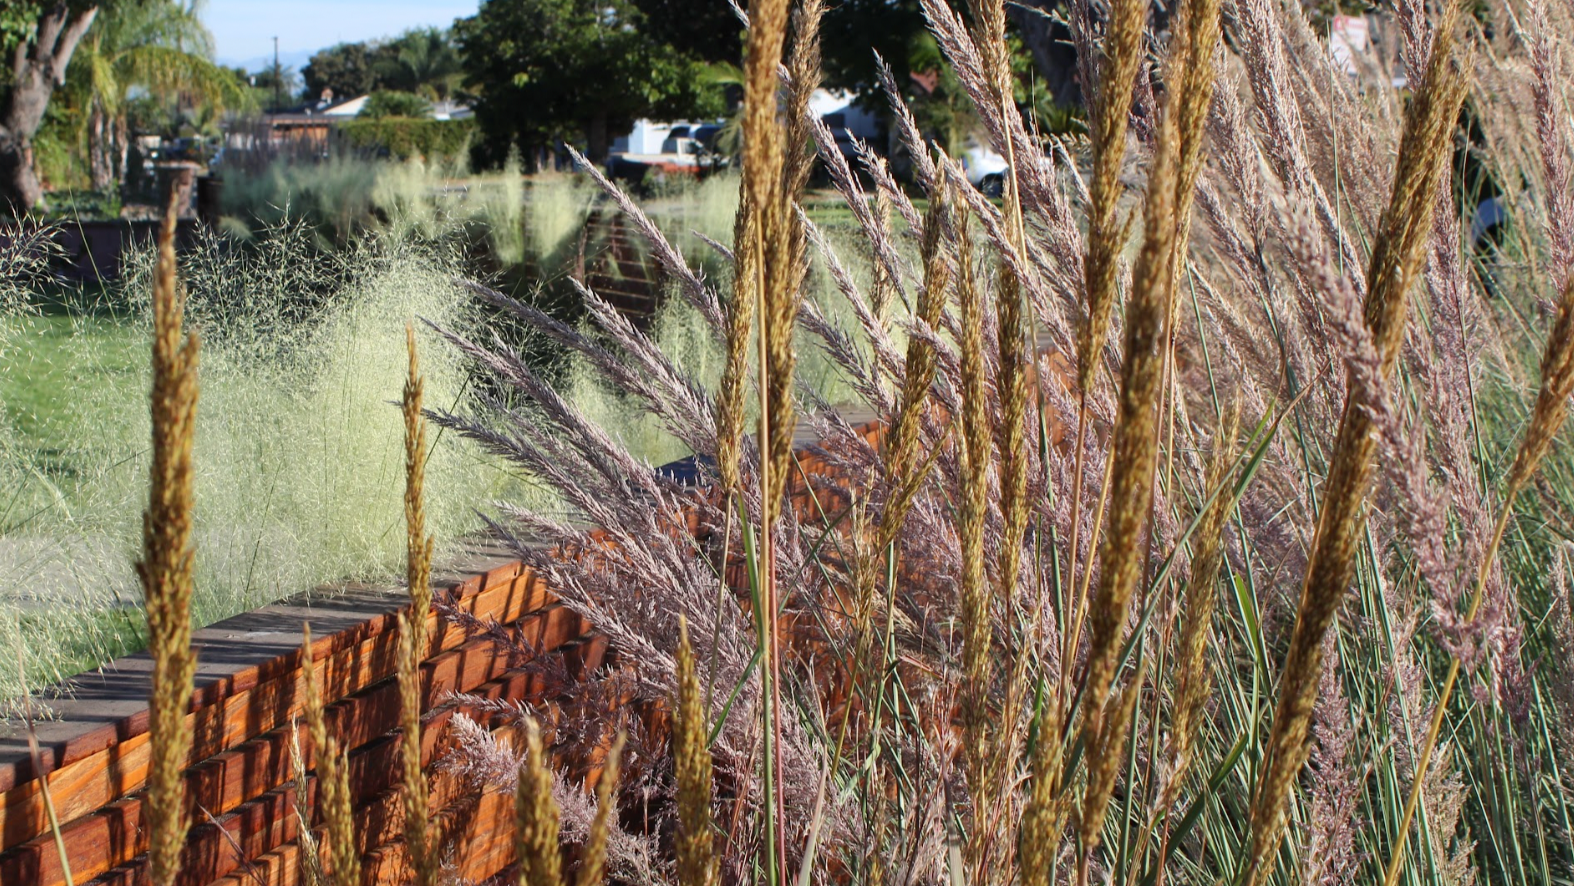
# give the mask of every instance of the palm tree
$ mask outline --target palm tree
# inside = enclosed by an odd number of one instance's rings
[[[399,89],[420,95],[436,103],[448,99],[457,88],[463,72],[462,59],[448,31],[437,28],[418,28],[407,32],[397,39],[390,48],[394,51],[385,59],[383,77]]]
[[[250,99],[229,72],[212,62],[212,37],[200,20],[202,0],[152,0],[118,6],[113,14],[99,17],[78,48],[68,85],[80,107],[87,107],[85,125],[93,187],[103,189],[124,177],[130,139],[126,110],[131,99],[142,93],[169,98],[188,107],[208,106],[212,111],[244,104]]]

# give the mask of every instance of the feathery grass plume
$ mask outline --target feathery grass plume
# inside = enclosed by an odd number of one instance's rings
[[[304,756],[301,745],[302,726],[297,718],[291,717],[290,746],[292,782],[294,787],[293,809],[297,822],[297,836],[304,879],[308,886],[330,886],[323,870],[320,849],[313,831],[313,812],[309,799],[309,786]]]
[[[763,262],[767,256],[761,238],[785,235],[792,258],[788,267],[772,270],[787,273],[790,284],[775,280],[778,289],[800,292],[806,272],[807,233],[789,202],[806,187],[814,159],[808,102],[821,79],[819,28],[824,9],[822,0],[811,0],[796,12],[793,50],[788,66],[788,96],[785,134],[771,120],[770,126],[784,145],[762,145],[757,156],[745,145],[745,169],[753,167],[760,175],[745,175],[740,184],[740,199],[734,227],[734,293],[728,310],[726,343],[727,357],[718,404],[718,475],[724,489],[735,489],[739,481],[749,353],[756,313],[762,313],[761,323],[768,329],[771,318],[760,309],[766,296]],[[788,4],[781,1],[779,9],[750,10],[750,33],[783,18],[774,41],[765,40],[759,52],[780,58]],[[770,207],[783,213],[767,231],[761,201],[766,199],[759,167],[781,163],[781,189]],[[764,96],[763,85],[748,79],[765,75],[746,63],[746,105],[752,96]],[[770,99],[758,98],[754,103],[775,112],[775,70],[770,72]],[[761,124],[758,118],[746,118],[746,126]],[[791,306],[795,317],[796,295]]]
[[[871,257],[871,267],[872,281],[870,293],[870,300],[875,316],[884,320],[896,289],[896,284],[889,269],[875,252]],[[893,208],[891,199],[884,189],[876,189],[875,198],[875,219],[881,230],[890,232]]]
[[[1197,545],[1185,594],[1181,634],[1176,653],[1168,781],[1157,811],[1162,811],[1174,804],[1189,769],[1207,697],[1211,691],[1211,679],[1205,659],[1217,598],[1217,579],[1223,559],[1223,532],[1235,505],[1234,489],[1228,487],[1238,451],[1239,403],[1230,404],[1217,429],[1205,473],[1204,492],[1214,496],[1195,532]],[[1165,852],[1161,848],[1159,865],[1162,869]]]
[[[1547,20],[1544,0],[1531,0],[1527,5],[1529,58],[1534,79],[1533,88],[1537,145],[1544,183],[1544,198],[1549,258],[1554,286],[1561,285],[1574,269],[1574,171],[1571,167],[1570,144],[1567,131],[1566,112],[1558,90],[1557,53],[1558,43],[1556,29]]]
[[[1540,366],[1541,383],[1530,421],[1509,473],[1509,480],[1502,514],[1507,515],[1516,496],[1528,483],[1552,446],[1567,418],[1569,398],[1574,391],[1574,275],[1570,275],[1558,304],[1557,313],[1545,346]]]
[[[984,739],[989,729],[988,695],[992,663],[992,626],[985,563],[985,534],[988,506],[991,435],[983,334],[984,306],[973,268],[973,246],[968,231],[968,212],[959,209],[957,220],[958,253],[957,290],[960,312],[961,438],[961,468],[957,526],[961,555],[960,597],[963,638],[963,709],[966,774],[976,813],[982,814],[981,802],[992,756]],[[974,833],[975,841],[986,839],[983,833]]]
[[[740,182],[741,196],[734,229],[734,278],[733,295],[727,306],[725,347],[726,359],[717,400],[717,471],[721,488],[730,492],[739,487],[749,357],[757,295],[755,290],[758,252],[748,246],[753,240],[754,213],[750,204],[747,182]]]
[[[1551,332],[1545,346],[1541,363],[1541,385],[1532,415],[1511,467],[1502,505],[1481,563],[1464,619],[1465,625],[1473,624],[1481,610],[1491,569],[1500,547],[1517,498],[1531,479],[1552,446],[1567,418],[1569,397],[1574,393],[1574,275],[1570,275],[1565,286]],[[1441,733],[1442,723],[1462,666],[1457,654],[1452,656],[1422,747],[1416,772],[1425,773]],[[1418,775],[1413,780],[1400,822],[1400,829],[1385,877],[1386,886],[1396,884],[1410,825],[1420,798],[1425,779]]]
[[[616,791],[620,774],[620,763],[625,744],[625,735],[620,730],[608,751],[596,786],[597,806],[583,852],[576,880],[577,886],[601,886],[604,880],[609,836],[616,809]]]
[[[996,596],[1009,607],[1016,593],[1029,510],[1026,495],[1028,455],[1025,443],[1029,334],[1021,270],[1000,262],[996,294],[998,355],[996,388],[1002,406],[997,435],[1000,450],[999,491],[1004,537],[998,551]],[[1002,120],[1010,120],[1017,114],[1005,27],[1006,20],[1003,0],[968,0],[974,19],[974,37]],[[1028,254],[1017,168],[1019,163],[1015,139],[1009,137],[1005,143],[1007,166],[1004,183],[1004,210],[1008,243],[1019,256]],[[1000,746],[990,751],[996,771],[1015,768],[1015,729],[1004,729],[998,735]],[[974,787],[975,810],[993,809],[993,790],[982,781]],[[1003,722],[1016,723],[1017,679],[1008,690]],[[970,860],[976,872],[983,874],[985,859],[980,855]],[[975,826],[978,837],[986,829]],[[1026,673],[1018,668],[1013,675]]]
[[[143,587],[150,653],[153,661],[149,730],[151,752],[145,813],[149,837],[150,880],[157,886],[169,886],[177,874],[188,824],[184,819],[182,772],[191,749],[192,733],[185,719],[192,692],[195,663],[191,642],[190,602],[194,591],[192,529],[193,497],[193,448],[198,390],[197,367],[200,346],[194,333],[183,333],[184,299],[177,278],[175,249],[176,191],[172,188],[160,233],[152,303],[153,322],[151,411],[152,455],[149,503],[143,519],[144,553],[136,568]]]
[[[1182,631],[1177,653],[1174,704],[1172,777],[1178,782],[1184,775],[1210,683],[1204,658],[1217,596],[1217,579],[1223,559],[1223,532],[1235,504],[1234,491],[1227,487],[1238,449],[1239,404],[1229,407],[1219,425],[1206,469],[1204,490],[1214,496],[1195,533],[1198,543],[1186,589]]]
[[[360,886],[362,879],[361,859],[355,848],[355,826],[346,765],[336,738],[328,733],[325,714],[311,651],[311,634],[309,625],[304,625],[300,660],[303,677],[304,707],[312,740],[315,766],[317,771],[318,803],[325,824],[328,862],[326,875],[335,886]]]
[[[428,786],[421,768],[421,701],[420,666],[427,649],[426,627],[431,608],[430,573],[434,539],[425,532],[424,494],[425,424],[422,414],[423,380],[419,372],[414,327],[407,324],[408,373],[401,403],[405,427],[405,467],[406,485],[404,503],[407,531],[407,584],[411,603],[408,613],[400,612],[397,617],[400,646],[397,672],[400,700],[402,799],[404,810],[404,834],[416,886],[434,886],[438,872],[437,859],[432,847],[428,822]]]
[[[1079,886],[1086,886],[1093,853],[1102,841],[1101,832],[1117,778],[1123,767],[1125,748],[1146,673],[1143,662],[1119,696],[1110,698],[1102,715],[1107,724],[1101,733],[1099,743],[1087,749],[1088,774],[1078,825],[1081,850],[1077,860]]]
[[[913,335],[908,340],[899,405],[886,441],[885,464],[892,493],[882,514],[875,548],[881,551],[895,541],[919,485],[918,459],[922,420],[936,372],[937,360],[933,341],[925,335]],[[938,331],[953,281],[951,265],[945,247],[945,235],[950,222],[950,182],[942,176],[932,191],[921,234],[920,253],[924,280],[917,299],[916,318],[924,329]]]
[[[779,609],[775,571],[774,532],[791,461],[794,415],[792,386],[794,365],[793,332],[799,306],[802,254],[796,232],[800,229],[790,194],[787,134],[778,116],[778,73],[788,26],[789,0],[758,0],[750,6],[744,77],[742,188],[741,210],[751,217],[740,226],[749,239],[735,247],[740,267],[751,270],[747,290],[756,298],[759,327],[759,442],[763,455],[760,468],[763,592],[756,618],[763,652],[761,674],[767,685],[768,701],[759,708],[767,739],[761,761],[766,797],[764,815],[768,880],[784,873],[786,860],[784,805],[782,798],[780,656],[776,614]]]
[[[1314,739],[1310,759],[1308,818],[1310,832],[1302,850],[1301,883],[1317,886],[1334,886],[1353,882],[1362,860],[1356,849],[1356,833],[1365,827],[1360,806],[1365,797],[1364,773],[1360,772],[1358,734],[1351,718],[1349,700],[1343,695],[1337,638],[1329,634],[1320,692],[1312,729]],[[1464,883],[1458,878],[1444,882]]]
[[[1347,398],[1322,494],[1321,514],[1280,684],[1279,695],[1251,814],[1252,837],[1244,883],[1255,886],[1271,875],[1283,830],[1285,804],[1309,750],[1309,728],[1321,672],[1322,642],[1349,588],[1365,522],[1365,503],[1373,474],[1379,435],[1367,404]],[[1458,6],[1450,1],[1441,15],[1426,71],[1407,111],[1389,206],[1384,212],[1368,267],[1364,317],[1379,355],[1383,378],[1391,376],[1405,330],[1409,288],[1422,264],[1445,164],[1450,154],[1452,133],[1469,81],[1454,59]]]
[[[1109,20],[1103,41],[1095,41],[1092,6],[1089,0],[1076,0],[1069,4],[1071,25],[1077,39],[1081,69],[1090,92],[1088,105],[1091,160],[1087,214],[1088,231],[1083,259],[1083,282],[1086,300],[1084,321],[1077,330],[1078,414],[1074,453],[1070,550],[1074,558],[1080,549],[1084,441],[1088,428],[1088,399],[1097,381],[1097,368],[1104,352],[1118,291],[1118,266],[1129,223],[1119,223],[1120,173],[1124,162],[1131,105],[1144,54],[1143,43],[1148,4],[1145,0],[1114,0],[1109,11]],[[1061,655],[1068,657],[1076,651],[1069,647],[1081,632],[1081,594],[1075,604],[1078,613]],[[1075,587],[1076,562],[1069,569]]]
[[[1049,886],[1053,882],[1055,865],[1065,823],[1070,810],[1070,793],[1062,790],[1064,777],[1062,731],[1059,704],[1050,698],[1042,707],[1037,724],[1037,737],[1030,755],[1030,783],[1022,814],[1018,835],[1018,851],[1022,883],[1026,886]]]
[[[527,719],[525,726],[525,758],[519,769],[515,798],[516,832],[516,855],[519,865],[518,886],[558,886],[562,883],[559,838],[560,811],[552,792],[553,776],[546,760],[540,728],[534,719]]]
[[[785,106],[786,165],[784,171],[784,188],[788,199],[795,200],[804,192],[813,169],[816,153],[812,124],[815,117],[810,108],[811,99],[821,82],[822,70],[820,30],[825,8],[823,0],[804,0],[792,16],[792,46],[787,63],[787,92]],[[806,262],[807,242],[805,227],[793,212],[788,219],[794,234],[793,248],[800,262]],[[802,286],[802,274],[807,272],[807,265],[801,265],[797,285]]]
[[[745,67],[743,185],[740,213],[747,212],[750,220],[743,226],[749,239],[735,248],[743,267],[752,270],[748,287],[755,297],[760,328],[761,422],[760,444],[765,454],[764,525],[771,525],[779,509],[791,453],[793,414],[791,380],[794,361],[792,330],[798,304],[798,293],[789,289],[798,276],[798,251],[793,234],[793,211],[789,201],[786,133],[778,117],[778,76],[789,16],[789,0],[763,0],[751,5]]]
[[[696,664],[689,639],[686,619],[680,616],[679,643],[676,653],[676,697],[673,708],[673,756],[677,784],[678,830],[675,842],[677,861],[677,882],[683,886],[711,886],[716,882],[718,869],[714,851],[711,812],[711,800],[713,787],[712,764],[707,735],[708,729]]]
[[[1115,0],[1111,4],[1108,27],[1100,47],[1097,78],[1090,87],[1089,128],[1091,163],[1088,185],[1088,234],[1084,265],[1087,313],[1079,330],[1077,354],[1079,390],[1085,393],[1093,390],[1098,362],[1103,353],[1117,295],[1117,269],[1125,231],[1117,216],[1121,189],[1120,174],[1125,159],[1128,124],[1136,77],[1143,58],[1143,35],[1149,4],[1143,0]],[[1092,31],[1092,10],[1087,0],[1071,3],[1073,25],[1080,30]],[[1090,35],[1081,42],[1088,47],[1095,45]]]
[[[890,431],[884,439],[884,467],[889,493],[871,544],[858,544],[855,610],[856,633],[854,667],[861,675],[874,665],[872,614],[882,572],[877,566],[880,557],[896,542],[926,472],[920,469],[919,458],[923,419],[937,370],[937,357],[932,339],[922,334],[909,337],[899,400]],[[954,276],[944,242],[951,220],[949,180],[938,176],[929,194],[930,200],[921,231],[920,256],[924,277],[917,297],[916,320],[926,330],[939,330]],[[854,531],[856,540],[867,541],[863,532]]]
[[[1187,113],[1192,107],[1208,105],[1213,85],[1213,56],[1219,33],[1217,0],[1191,0],[1180,4],[1165,79],[1175,86],[1167,93],[1144,210],[1144,241],[1137,259],[1127,308],[1125,358],[1110,456],[1113,466],[1108,496],[1108,525],[1100,548],[1101,578],[1088,615],[1092,627],[1083,695],[1087,703],[1083,732],[1091,754],[1100,748],[1103,714],[1130,606],[1141,571],[1145,546],[1141,543],[1152,505],[1158,455],[1159,412],[1176,280],[1175,265],[1184,259],[1184,218],[1189,214],[1192,191],[1181,178],[1190,151],[1199,151],[1203,137],[1201,117]],[[1079,829],[1083,839],[1096,839],[1103,820],[1083,816]]]

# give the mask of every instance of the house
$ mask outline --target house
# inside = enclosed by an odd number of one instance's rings
[[[474,117],[474,111],[471,106],[454,100],[450,98],[433,103],[431,113],[432,120],[460,120]]]
[[[884,132],[880,118],[857,104],[857,94],[849,91],[834,91],[822,88],[815,91],[810,97],[809,104],[810,111],[820,118],[830,130],[841,152],[849,156],[855,153],[853,142],[857,139],[879,147]]]

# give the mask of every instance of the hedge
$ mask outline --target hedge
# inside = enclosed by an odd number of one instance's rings
[[[336,136],[344,143],[355,148],[371,150],[401,159],[418,156],[427,158],[456,156],[467,150],[476,128],[473,119],[441,120],[392,117],[348,120],[336,127]]]

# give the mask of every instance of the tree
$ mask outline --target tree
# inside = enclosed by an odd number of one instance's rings
[[[127,123],[127,107],[133,93],[142,92],[195,109],[202,106],[217,110],[246,103],[248,98],[232,74],[210,61],[212,38],[199,19],[197,3],[174,0],[147,0],[122,6],[112,14],[99,17],[79,45],[68,81],[68,92],[79,107],[87,108],[85,122],[92,183],[97,190],[109,187],[116,178],[123,178],[130,133]]]
[[[476,16],[458,20],[454,28],[466,63],[467,83],[479,93],[476,114],[483,131],[482,159],[500,162],[515,145],[534,155],[558,140],[584,140],[591,160],[605,159],[612,135],[629,127],[635,119],[650,116],[672,118],[713,116],[721,112],[718,91],[707,87],[701,62],[649,37],[644,17],[630,0],[485,0]]]
[[[377,76],[373,64],[373,57],[366,43],[342,43],[315,53],[301,72],[305,83],[305,99],[314,101],[330,89],[337,100],[345,100],[369,93],[375,88]]]
[[[258,104],[265,106],[271,112],[277,112],[286,107],[300,91],[300,77],[293,68],[276,62],[248,75],[248,80]]]
[[[448,30],[433,28],[419,28],[407,32],[387,45],[376,60],[377,88],[418,94],[432,101],[444,101],[455,91],[463,75],[463,62]]]
[[[0,101],[0,203],[9,204],[18,215],[29,211],[42,200],[42,189],[34,167],[33,142],[56,88],[65,84],[66,72],[76,48],[99,13],[99,5],[68,2],[38,3],[25,1],[8,5],[5,14],[9,27],[2,33],[17,35],[9,48],[11,57],[10,81]],[[19,22],[31,23],[24,31]]]
[[[745,28],[727,0],[632,0],[642,14],[647,25],[646,32],[650,38],[702,61],[741,64]],[[837,7],[833,4],[827,13],[835,16]]]

